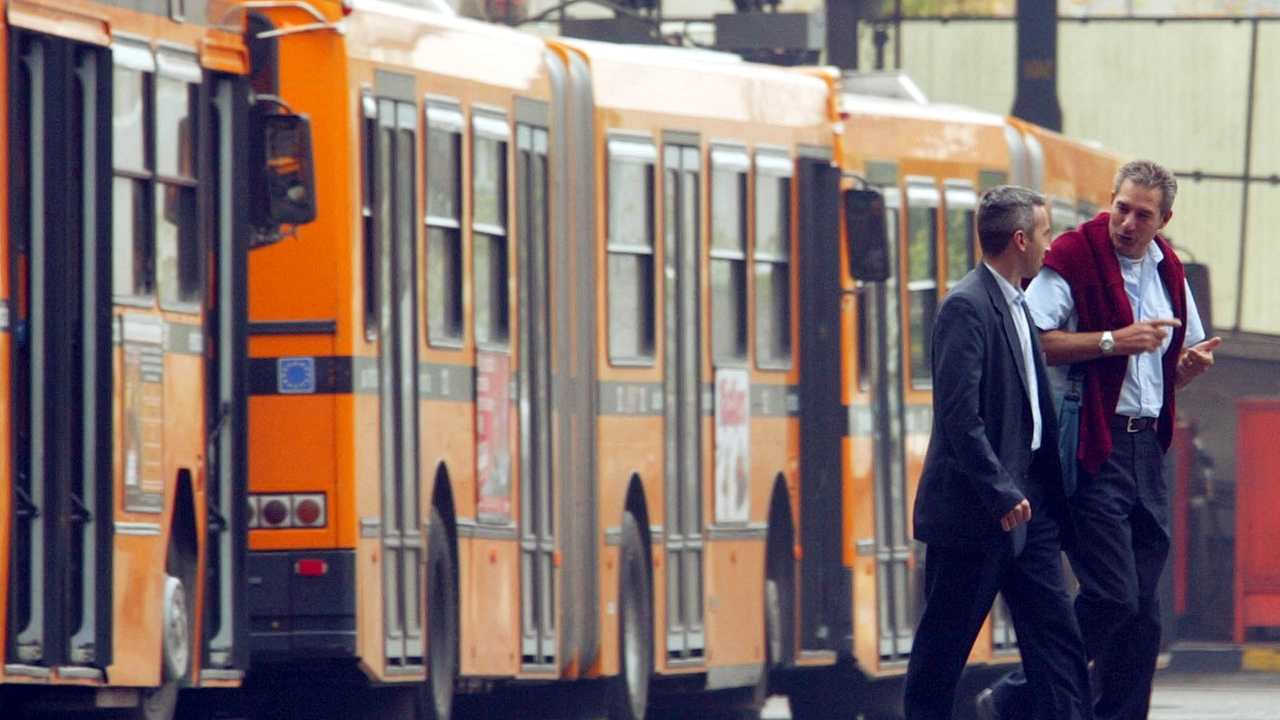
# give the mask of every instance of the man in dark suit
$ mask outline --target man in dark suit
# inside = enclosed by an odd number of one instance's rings
[[[978,207],[978,232],[985,259],[950,291],[939,308],[933,332],[934,424],[914,509],[914,537],[928,545],[925,566],[925,606],[908,665],[904,700],[907,720],[943,720],[951,717],[956,685],[974,641],[999,591],[1010,608],[1037,717],[1046,720],[1092,719],[1084,646],[1065,586],[1061,550],[1074,540],[1057,449],[1057,426],[1041,349],[1023,304],[1021,281],[1036,276],[1050,242],[1050,225],[1043,195],[1006,185],[985,192]]]

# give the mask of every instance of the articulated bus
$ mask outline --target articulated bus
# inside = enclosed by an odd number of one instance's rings
[[[3,664],[0,668],[0,715],[110,709],[116,717],[172,718],[179,689],[237,686],[249,661],[243,580],[245,484],[245,258],[251,236],[278,229],[277,218],[302,223],[311,189],[304,179],[307,157],[289,150],[306,121],[251,98],[242,14],[215,3],[22,0],[4,4],[3,182],[7,199],[0,218],[0,395],[0,537],[6,545],[0,563]]]
[[[1077,189],[1049,135],[984,112],[849,94],[833,70],[780,70],[712,52],[539,38],[457,17],[429,2],[245,2],[253,86],[311,117],[315,126],[318,215],[299,235],[254,252],[249,263],[249,621],[254,671],[249,696],[340,699],[299,689],[373,687],[381,716],[448,718],[458,702],[497,687],[605,687],[610,719],[637,720],[663,704],[752,713],[768,688],[797,690],[796,718],[893,709],[920,608],[920,558],[911,537],[910,510],[930,427],[929,335],[938,301],[979,260],[973,225],[978,197],[991,184],[1064,178],[1062,198],[1097,203],[1095,189]],[[972,657],[975,666],[1002,667],[1018,659],[1011,625],[998,609]]]
[[[637,720],[647,714],[650,688],[731,696],[724,702],[759,707],[770,664],[792,656],[799,460],[798,237],[819,231],[839,243],[840,196],[835,106],[827,80],[709,53],[541,39],[419,7],[369,0],[253,5],[249,17],[254,78],[315,122],[318,215],[302,243],[282,242],[255,252],[250,261],[250,468],[249,595],[253,662],[299,683],[372,682],[406,715],[450,716],[455,688],[599,678],[608,688],[610,717]]]

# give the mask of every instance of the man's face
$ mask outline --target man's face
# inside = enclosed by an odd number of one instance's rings
[[[1121,185],[1118,191],[1113,194],[1109,225],[1110,238],[1114,247],[1120,254],[1133,259],[1139,259],[1145,254],[1150,243],[1172,216],[1172,211],[1162,216],[1160,209],[1163,194],[1162,190],[1138,185],[1127,179]]]
[[[1027,237],[1027,245],[1023,255],[1022,277],[1027,278],[1033,278],[1039,271],[1052,240],[1050,221],[1045,206],[1036,206],[1033,211],[1035,220],[1033,232]]]

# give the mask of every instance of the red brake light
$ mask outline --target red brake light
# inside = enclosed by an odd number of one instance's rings
[[[326,561],[319,559],[302,559],[295,562],[295,569],[296,573],[302,576],[311,577],[324,576],[327,572],[328,567]]]
[[[304,525],[311,525],[321,518],[321,509],[319,503],[311,499],[306,499],[298,503],[295,509],[296,516],[299,522]]]

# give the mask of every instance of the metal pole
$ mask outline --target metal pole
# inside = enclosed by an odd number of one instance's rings
[[[1017,37],[1016,94],[1011,115],[1057,132],[1062,132],[1062,113],[1057,94],[1057,35],[1058,17],[1056,4],[1042,0],[1017,0]]]
[[[894,51],[894,70],[901,70],[902,66],[901,52],[902,42],[902,0],[895,0],[894,14],[893,18],[895,26]]]
[[[857,9],[854,0],[828,0],[826,5],[827,63],[844,71],[858,70],[858,36],[859,26]]]
[[[1240,331],[1242,323],[1243,301],[1246,263],[1250,198],[1252,142],[1256,88],[1256,76],[1258,57],[1259,21],[1255,17],[1252,21],[1251,49],[1247,101],[1243,172],[1243,189],[1237,283],[1235,317],[1233,330]]]

